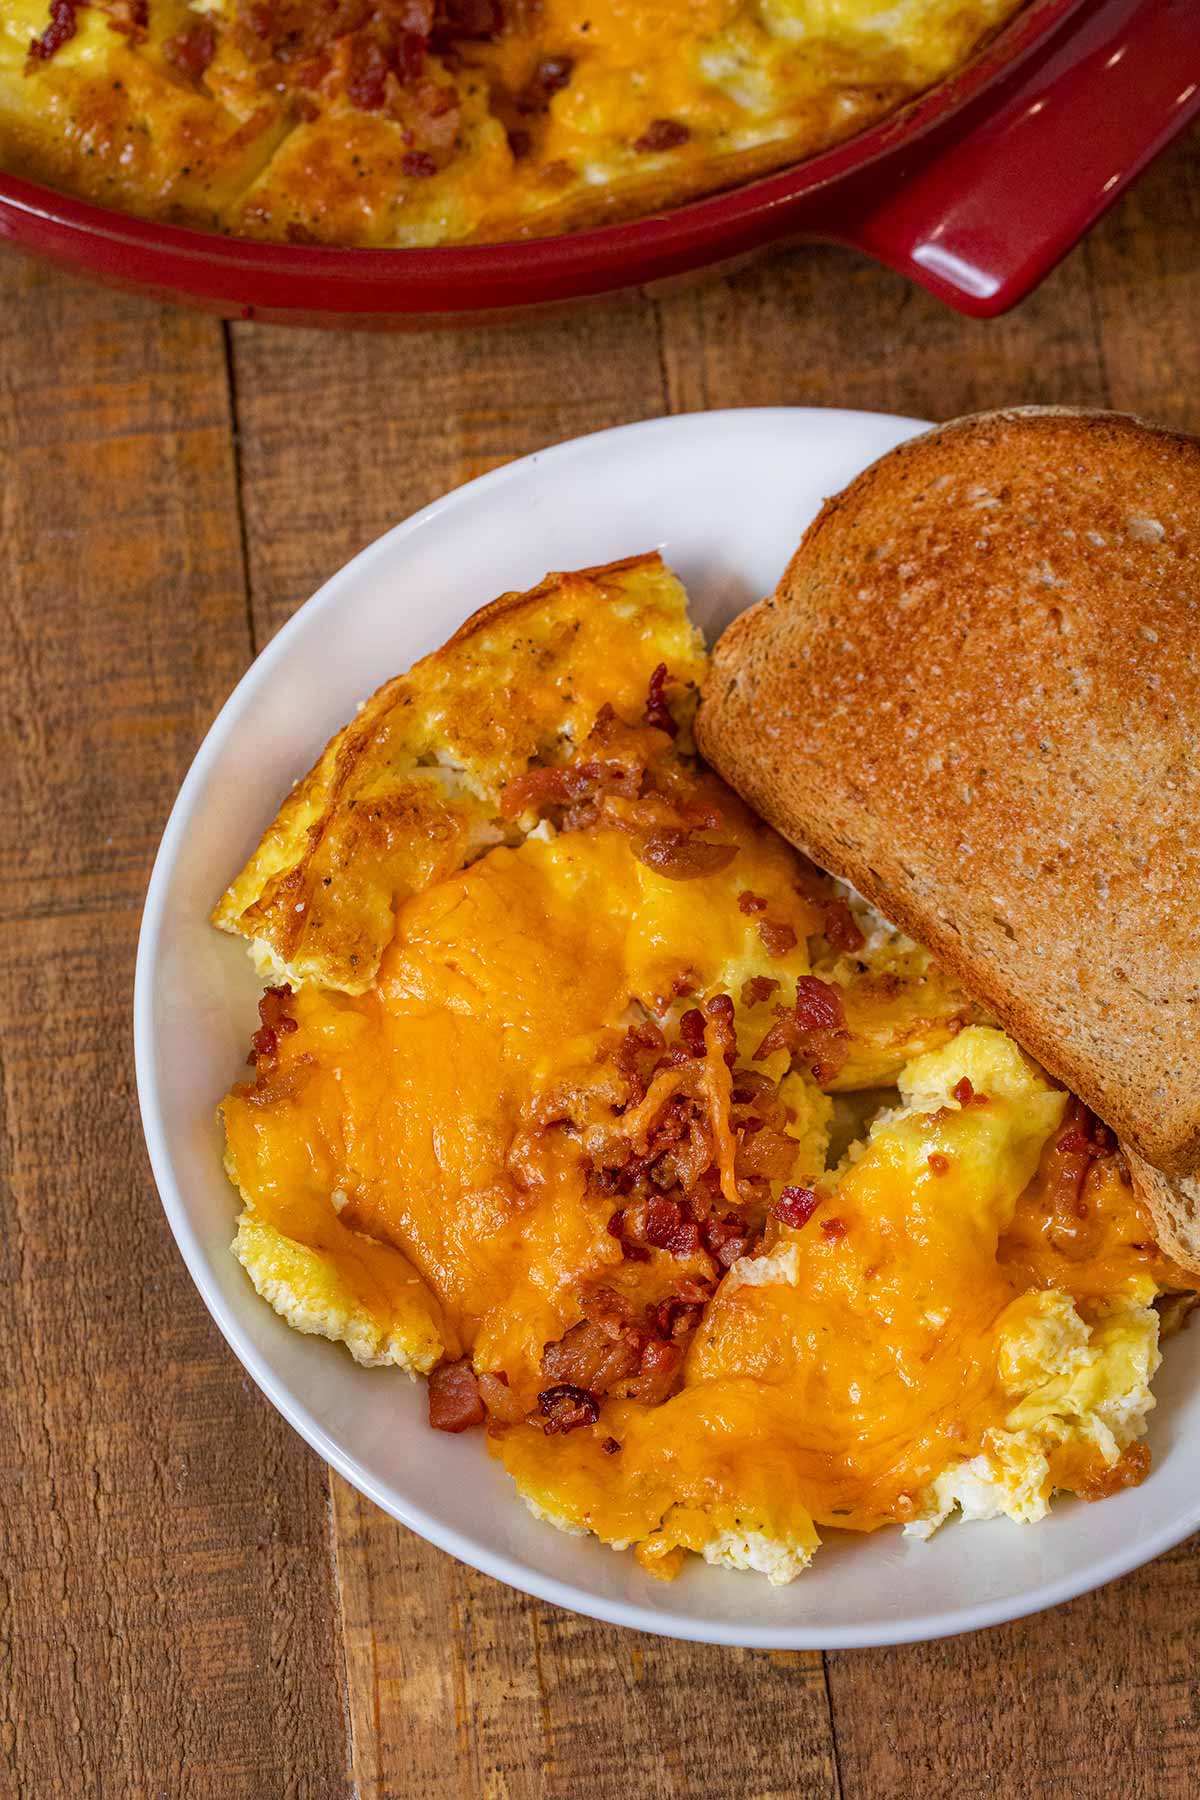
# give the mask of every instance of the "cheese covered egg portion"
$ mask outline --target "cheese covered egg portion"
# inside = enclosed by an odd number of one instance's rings
[[[560,233],[662,209],[810,156],[898,109],[963,65],[1017,11],[1021,0],[487,0],[408,0],[400,6],[363,0],[6,0],[0,11],[0,168],[148,217],[289,243],[417,247]]]
[[[450,1432],[481,1428],[530,1508],[550,1523],[634,1551],[649,1572],[670,1577],[687,1553],[787,1582],[807,1565],[825,1529],[932,1531],[951,1515],[1038,1519],[1057,1489],[1096,1499],[1145,1475],[1143,1434],[1158,1351],[1158,1297],[1194,1285],[1159,1253],[1113,1142],[920,950],[761,823],[695,756],[689,727],[705,659],[677,581],[655,555],[562,577],[484,608],[440,651],[379,690],[297,786],[213,915],[270,974],[245,1078],[222,1101],[227,1169],[244,1202],[233,1248],[261,1296],[296,1329],[341,1343],[358,1360],[428,1378],[431,1425]],[[857,1138],[845,1123],[856,1106],[868,1123]]]
[[[656,1573],[675,1573],[681,1549],[788,1581],[812,1559],[818,1526],[870,1530],[893,1520],[926,1537],[958,1507],[969,1517],[1041,1518],[1055,1489],[1087,1493],[1144,1473],[1139,1457],[1126,1458],[1154,1402],[1148,1387],[1159,1360],[1154,1283],[1136,1279],[1111,1302],[1080,1304],[1060,1290],[1021,1291],[1001,1263],[1003,1239],[1068,1102],[1002,1032],[970,1026],[943,1049],[919,1057],[899,1078],[903,1106],[877,1123],[800,1229],[782,1228],[770,1252],[736,1262],[710,1306],[690,1351],[682,1391],[650,1415],[630,1407],[607,1415],[621,1455],[607,1459],[582,1437],[550,1454],[534,1431],[505,1437],[503,1459],[539,1512],[568,1528],[587,1528],[613,1543],[636,1543],[640,1559]]]

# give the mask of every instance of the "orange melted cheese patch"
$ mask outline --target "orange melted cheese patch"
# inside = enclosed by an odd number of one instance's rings
[[[783,1232],[772,1255],[737,1264],[709,1308],[689,1357],[684,1391],[656,1410],[607,1408],[603,1427],[624,1445],[619,1458],[609,1459],[579,1431],[564,1449],[532,1431],[509,1434],[501,1447],[506,1464],[543,1507],[612,1541],[651,1539],[675,1504],[787,1542],[803,1540],[811,1523],[866,1529],[915,1515],[921,1492],[950,1458],[975,1452],[985,1431],[1011,1410],[997,1367],[1004,1315],[1020,1291],[997,1264],[997,1244],[1065,1101],[1011,1051],[1008,1093],[996,1092],[985,1107],[948,1110],[944,1119],[918,1113],[876,1130],[867,1149],[801,1230]]]
[[[1120,1259],[1132,1216],[1111,1207],[1090,1265],[1075,1263],[1080,1290],[1108,1302],[1077,1311],[1064,1292],[1027,1286],[1019,1248],[1039,1188],[1038,1159],[1067,1102],[1001,1033],[976,1028],[913,1067],[946,1103],[883,1121],[802,1230],[782,1232],[771,1254],[737,1263],[708,1309],[688,1359],[684,1390],[657,1409],[610,1404],[596,1427],[562,1444],[526,1427],[505,1434],[498,1453],[538,1512],[566,1529],[587,1529],[616,1545],[634,1543],[649,1570],[671,1575],[683,1548],[788,1580],[809,1560],[819,1526],[869,1530],[894,1520],[926,1533],[970,1494],[965,1468],[990,1489],[988,1511],[1037,1518],[1056,1487],[1084,1491],[1104,1478],[1143,1427],[1158,1335],[1146,1288],[1123,1295]],[[987,1099],[963,1107],[950,1094],[967,1072]],[[1048,1261],[1039,1273],[1051,1281],[1061,1268]],[[615,1457],[603,1450],[605,1436],[621,1443]]]
[[[580,1148],[566,1133],[541,1132],[534,1152],[519,1159],[516,1149],[529,1108],[560,1079],[589,1071],[622,1034],[632,1002],[660,1015],[672,1004],[676,983],[707,991],[741,987],[742,970],[761,970],[765,961],[754,918],[739,910],[737,896],[748,883],[795,932],[795,947],[768,965],[791,982],[807,968],[806,936],[817,920],[794,886],[795,856],[728,797],[727,830],[740,846],[727,870],[687,883],[665,879],[635,859],[629,838],[617,832],[571,833],[492,851],[472,867],[402,904],[374,991],[358,997],[305,989],[291,1002],[298,1029],[281,1040],[281,1073],[298,1084],[275,1102],[234,1092],[223,1103],[230,1171],[255,1217],[303,1245],[326,1250],[385,1334],[387,1297],[356,1270],[368,1239],[419,1272],[441,1319],[447,1352],[471,1345],[480,1368],[502,1369],[534,1399],[542,1348],[578,1318],[577,1288],[621,1261],[621,1248],[606,1229],[614,1202],[587,1192]],[[749,1050],[764,1023],[743,1020]]]
[[[1034,1179],[1022,1196],[1002,1248],[1002,1260],[1011,1277],[1033,1287],[1053,1287],[1068,1293],[1081,1304],[1120,1296],[1149,1297],[1159,1293],[1193,1291],[1198,1278],[1168,1258],[1156,1244],[1152,1217],[1134,1192],[1123,1159],[1114,1153],[1091,1157],[1061,1152],[1051,1143]]]

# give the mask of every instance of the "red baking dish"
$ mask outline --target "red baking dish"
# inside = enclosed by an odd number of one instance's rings
[[[138,220],[0,172],[0,237],[78,272],[228,317],[311,325],[396,327],[475,322],[621,290],[741,257],[772,243],[819,239],[857,247],[974,317],[997,315],[1022,299],[1200,109],[1200,0],[1033,0],[972,64],[907,108],[842,145],[780,173],[669,212],[564,237],[445,248],[395,250],[343,249],[251,242]]]

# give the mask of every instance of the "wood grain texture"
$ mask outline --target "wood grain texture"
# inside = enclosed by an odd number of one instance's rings
[[[5,1365],[0,1490],[5,1532],[0,1618],[0,1794],[41,1795],[251,1800],[893,1800],[1192,1800],[1200,1734],[1190,1646],[1200,1621],[1200,1545],[1193,1542],[1107,1591],[1045,1616],[969,1639],[883,1652],[772,1656],[670,1644],[595,1624],[524,1599],[421,1543],[323,1470],[243,1379],[206,1317],[171,1244],[143,1164],[126,1033],[136,919],[157,831],[203,727],[249,657],[327,575],[386,527],[465,479],[551,441],[668,410],[748,404],[841,404],[939,417],[1016,400],[1112,403],[1199,428],[1200,139],[1171,153],[1021,310],[989,325],[959,319],[902,281],[838,250],[799,249],[687,289],[503,332],[395,338],[233,329],[227,371],[219,327],[0,264],[0,470],[4,812],[0,991]]]
[[[1200,1711],[1195,1678],[1194,1633],[1200,1614],[1200,1556],[1195,1539],[1135,1575],[1047,1614],[1006,1627],[936,1644],[828,1657],[828,1668],[844,1794],[870,1800],[905,1800],[915,1794],[943,1800],[1179,1800],[1196,1793]]]
[[[6,651],[0,665],[3,931],[0,935],[0,1185],[5,1216],[0,1245],[3,1591],[0,1595],[0,1791],[32,1799],[177,1795],[192,1800],[324,1799],[344,1785],[345,1737],[332,1606],[325,1478],[315,1459],[256,1399],[214,1331],[177,1255],[149,1177],[137,1118],[128,1035],[133,958],[142,896],[159,831],[200,733],[248,656],[248,635],[220,328],[73,285],[9,260],[0,265],[0,590]]]
[[[234,360],[251,596],[260,645],[327,575],[382,532],[437,496],[492,468],[555,441],[666,410],[656,317],[650,305],[619,305],[525,328],[400,337],[267,332],[251,327],[234,327]]]
[[[527,1599],[422,1544],[335,1477],[334,1487],[359,1800],[578,1800],[578,1796],[650,1800],[837,1800],[838,1788],[822,1660],[818,1653],[761,1654],[674,1643],[612,1628]]]
[[[1104,370],[1107,403],[1125,410],[1149,412],[1163,423],[1195,432],[1200,430],[1200,251],[1200,130],[1194,130],[1172,153],[1153,166],[1112,217],[1085,243],[1080,254],[1091,276],[1094,331]]]

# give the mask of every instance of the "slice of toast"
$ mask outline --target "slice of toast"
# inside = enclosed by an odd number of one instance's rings
[[[1080,1095],[1168,1184],[1172,1246],[1200,1257],[1200,1156],[1200,442],[1118,414],[1031,408],[958,420],[894,449],[822,508],[773,595],[738,619],[717,644],[696,727],[703,754],[772,824],[931,949],[1053,1073]]]

